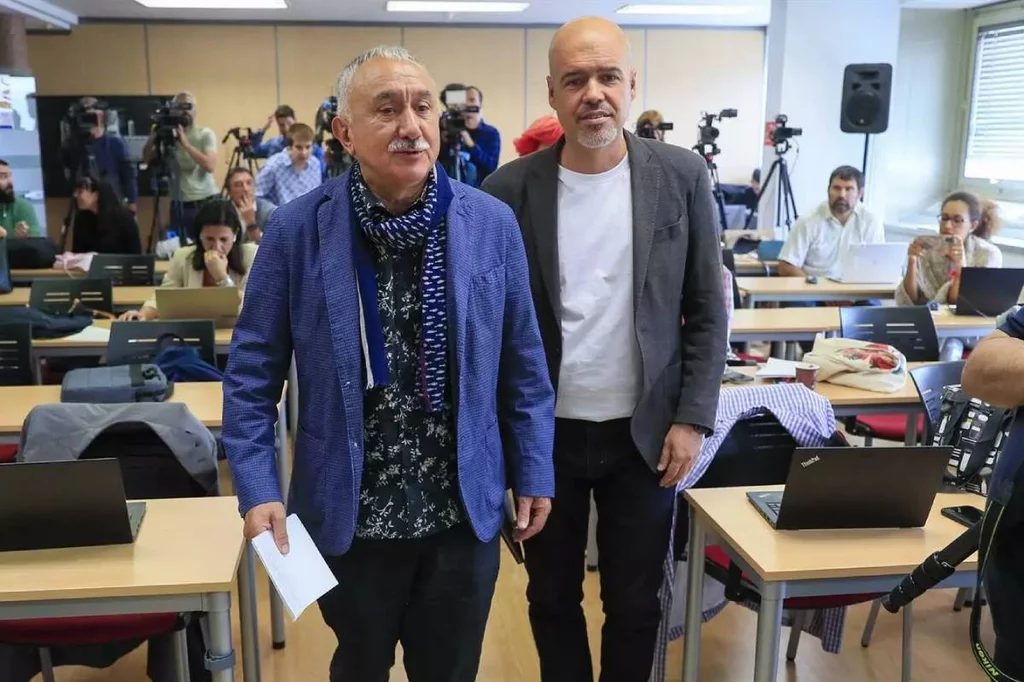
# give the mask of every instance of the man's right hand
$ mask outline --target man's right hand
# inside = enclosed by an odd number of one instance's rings
[[[276,545],[282,554],[287,554],[289,549],[286,525],[285,506],[279,502],[271,502],[255,506],[246,513],[244,520],[244,537],[250,540],[266,530],[272,531]]]

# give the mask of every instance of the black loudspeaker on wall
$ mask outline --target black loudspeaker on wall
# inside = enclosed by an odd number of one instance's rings
[[[843,132],[854,133],[875,134],[885,132],[888,127],[893,68],[891,64],[850,64],[845,69],[842,93],[841,116],[840,126]]]

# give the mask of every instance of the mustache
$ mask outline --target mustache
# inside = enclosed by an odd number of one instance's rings
[[[611,108],[603,105],[589,106],[591,105],[584,105],[577,111],[577,118],[581,117],[588,114],[599,113],[603,113],[614,117],[614,113]]]
[[[388,152],[425,151],[429,150],[430,146],[428,142],[423,138],[410,139],[408,138],[397,138],[390,142],[388,148]]]

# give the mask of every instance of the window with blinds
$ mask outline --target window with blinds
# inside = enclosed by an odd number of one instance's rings
[[[965,177],[996,181],[1024,182],[1024,22],[986,27],[979,30],[976,48],[973,86],[964,172]]]

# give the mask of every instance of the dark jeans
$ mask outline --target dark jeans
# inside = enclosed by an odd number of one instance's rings
[[[1024,624],[1020,621],[1024,605],[1024,527],[1011,525],[1013,516],[1020,511],[1009,508],[1003,514],[1009,518],[1002,522],[994,540],[984,578],[984,582],[995,638],[993,661],[1004,674],[1017,679],[1024,679]]]
[[[325,558],[340,584],[318,601],[325,623],[333,630],[339,642],[330,666],[330,682],[386,682],[395,660],[396,643],[403,645],[405,669],[410,682],[475,682],[484,633],[499,567],[499,539],[482,544],[474,535],[467,522],[424,539],[370,540],[356,538],[347,555]]]
[[[652,472],[633,444],[627,419],[598,423],[559,419],[556,423],[555,448],[556,490],[553,508],[544,530],[525,544],[529,582],[527,592],[531,625],[540,658],[542,682],[592,682],[593,674],[585,620],[582,608],[585,548],[587,540],[591,490],[598,512],[599,573],[605,620],[601,639],[601,682],[646,682],[651,671],[656,637],[661,615],[658,593],[664,578],[663,566],[668,550],[674,490],[659,487],[660,476]]]

